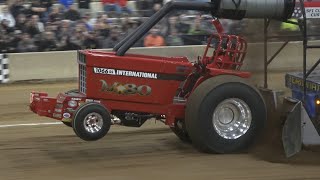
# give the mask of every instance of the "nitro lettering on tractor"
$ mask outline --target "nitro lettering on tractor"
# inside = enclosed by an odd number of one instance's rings
[[[138,86],[134,84],[123,84],[118,82],[114,82],[111,86],[104,80],[100,80],[101,84],[101,91],[104,92],[112,92],[117,94],[130,95],[134,95],[138,94],[139,95],[146,96],[150,95],[152,91],[151,87],[146,85],[142,85]]]
[[[114,75],[123,76],[134,77],[143,78],[156,79],[158,78],[158,74],[157,73],[141,72],[134,71],[122,70],[112,69],[104,68],[100,68],[94,67],[94,73],[99,74]]]

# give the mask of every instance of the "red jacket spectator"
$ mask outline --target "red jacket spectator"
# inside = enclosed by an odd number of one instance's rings
[[[112,4],[116,3],[117,0],[101,0],[101,1],[104,5],[107,4]]]
[[[144,39],[144,45],[145,47],[158,46],[164,46],[166,45],[165,40],[162,36],[157,33],[159,33],[159,29],[157,28],[153,28],[150,30],[150,34],[147,35]]]
[[[127,0],[118,0],[118,4],[122,7],[126,7],[127,5]]]
[[[126,7],[127,3],[127,0],[101,0],[101,1],[104,5],[107,4],[115,4],[116,3],[122,7]]]

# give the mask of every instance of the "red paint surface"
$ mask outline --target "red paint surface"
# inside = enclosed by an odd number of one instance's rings
[[[127,54],[124,56],[116,56],[114,52],[106,52],[94,50],[84,50],[78,51],[86,56],[86,94],[77,94],[72,96],[61,93],[55,98],[48,98],[46,93],[39,94],[32,93],[30,108],[32,111],[40,115],[61,120],[62,118],[52,116],[58,104],[62,106],[60,114],[67,113],[73,114],[77,107],[73,108],[68,107],[68,102],[74,97],[79,98],[76,100],[79,105],[89,99],[93,99],[104,105],[110,113],[114,110],[132,112],[141,112],[166,116],[166,124],[171,126],[177,118],[184,118],[185,110],[185,103],[173,103],[174,98],[177,94],[180,85],[183,83],[182,90],[177,96],[187,99],[197,86],[207,79],[216,76],[226,74],[246,78],[250,77],[250,73],[240,71],[247,49],[247,43],[242,37],[222,34],[223,30],[219,21],[214,21],[213,24],[218,30],[220,34],[213,34],[208,40],[208,44],[203,55],[197,64],[193,64],[185,57],[167,57],[131,54]],[[151,94],[145,96],[137,94],[120,94],[108,91],[103,91],[102,80],[110,86],[115,83],[128,84],[133,84],[137,86],[145,85],[151,87]],[[102,68],[143,72],[158,74],[158,79],[101,74],[94,73],[94,67]],[[218,42],[213,48],[213,41],[215,38]],[[171,77],[185,77],[179,80]],[[160,75],[168,78],[163,79],[159,79]],[[227,42],[224,46],[222,40]]]

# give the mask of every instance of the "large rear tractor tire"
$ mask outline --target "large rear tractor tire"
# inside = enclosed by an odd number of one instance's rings
[[[75,113],[72,123],[72,125],[73,129],[77,136],[86,141],[94,141],[103,138],[108,132],[111,126],[111,117],[108,111],[101,105],[97,103],[86,103],[79,107]]]
[[[266,123],[267,117],[267,112],[265,103],[263,98],[258,90],[244,79],[239,77],[227,75],[222,75],[208,79],[201,84],[200,84],[191,95],[188,100],[186,107],[186,129],[194,146],[202,152],[211,153],[235,153],[240,152],[248,148],[255,140]]]

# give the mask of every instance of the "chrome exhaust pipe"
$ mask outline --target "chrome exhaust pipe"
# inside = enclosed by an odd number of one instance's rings
[[[252,18],[250,19],[259,18],[265,18],[282,20],[286,20],[292,17],[295,5],[295,0],[220,0],[220,5],[216,13],[212,12],[214,16],[224,18],[231,19],[235,19]],[[218,0],[211,0],[211,3],[216,3]]]

